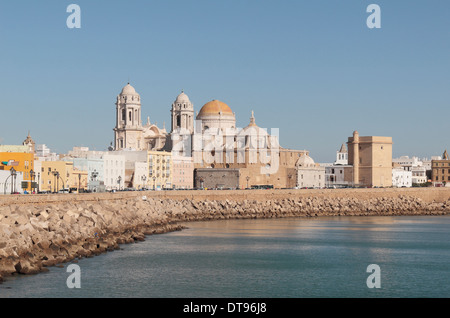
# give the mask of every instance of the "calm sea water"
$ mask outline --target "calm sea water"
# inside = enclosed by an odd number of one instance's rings
[[[70,275],[65,268],[51,268],[49,272],[33,276],[19,276],[9,279],[0,286],[0,297],[129,297],[176,298],[219,297],[232,298],[249,297],[254,298],[365,297],[450,297],[450,216],[431,217],[344,217],[301,219],[237,220],[188,223],[189,229],[178,232],[147,237],[145,242],[123,246],[121,250],[78,261],[81,271],[81,289],[69,289],[65,282]],[[369,275],[366,271],[369,264],[376,264],[380,266],[381,289],[368,289],[366,282]]]

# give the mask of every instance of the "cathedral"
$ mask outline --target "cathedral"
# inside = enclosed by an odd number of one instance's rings
[[[146,126],[141,123],[141,98],[134,88],[128,83],[117,97],[116,104],[116,125],[114,129],[114,150],[157,151],[171,151],[173,155],[192,157],[196,172],[194,178],[197,186],[206,179],[213,180],[210,187],[216,188],[225,184],[232,188],[242,188],[252,186],[270,185],[276,188],[294,187],[296,182],[296,163],[301,156],[310,154],[305,150],[293,150],[284,148],[279,145],[278,136],[272,136],[264,129],[257,126],[253,110],[248,125],[242,129],[236,127],[236,115],[226,103],[218,100],[213,100],[204,104],[198,113],[194,115],[194,105],[183,91],[177,96],[171,107],[171,129],[170,133],[147,120]]]

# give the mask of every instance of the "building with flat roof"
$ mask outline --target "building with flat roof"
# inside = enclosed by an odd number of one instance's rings
[[[353,166],[353,182],[355,186],[370,187],[388,187],[392,186],[392,137],[366,136],[360,137],[358,132],[356,130],[351,137],[348,138],[348,163]]]
[[[434,186],[450,186],[450,159],[446,149],[441,159],[434,160],[433,159],[431,163],[432,169],[432,182]]]

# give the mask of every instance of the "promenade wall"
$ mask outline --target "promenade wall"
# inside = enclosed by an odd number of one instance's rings
[[[138,191],[106,193],[73,194],[19,195],[0,195],[0,206],[15,204],[45,204],[67,202],[92,202],[97,201],[112,200],[112,201],[145,196],[149,198],[160,199],[203,201],[208,200],[232,200],[238,202],[246,200],[274,200],[311,197],[322,198],[356,198],[362,200],[367,200],[377,198],[395,198],[401,196],[410,196],[421,199],[425,202],[443,202],[450,199],[450,188],[440,187],[442,188],[367,188],[355,189],[351,188],[347,189],[314,189],[258,190],[198,190],[154,191]]]

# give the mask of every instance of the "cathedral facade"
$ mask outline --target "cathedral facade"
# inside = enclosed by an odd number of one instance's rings
[[[155,151],[161,150],[165,147],[168,135],[164,127],[162,129],[156,126],[156,124],[151,124],[148,117],[146,125],[142,125],[141,116],[141,98],[134,88],[128,83],[117,97],[116,102],[116,125],[114,129],[114,150],[131,150],[140,151],[144,150]]]

